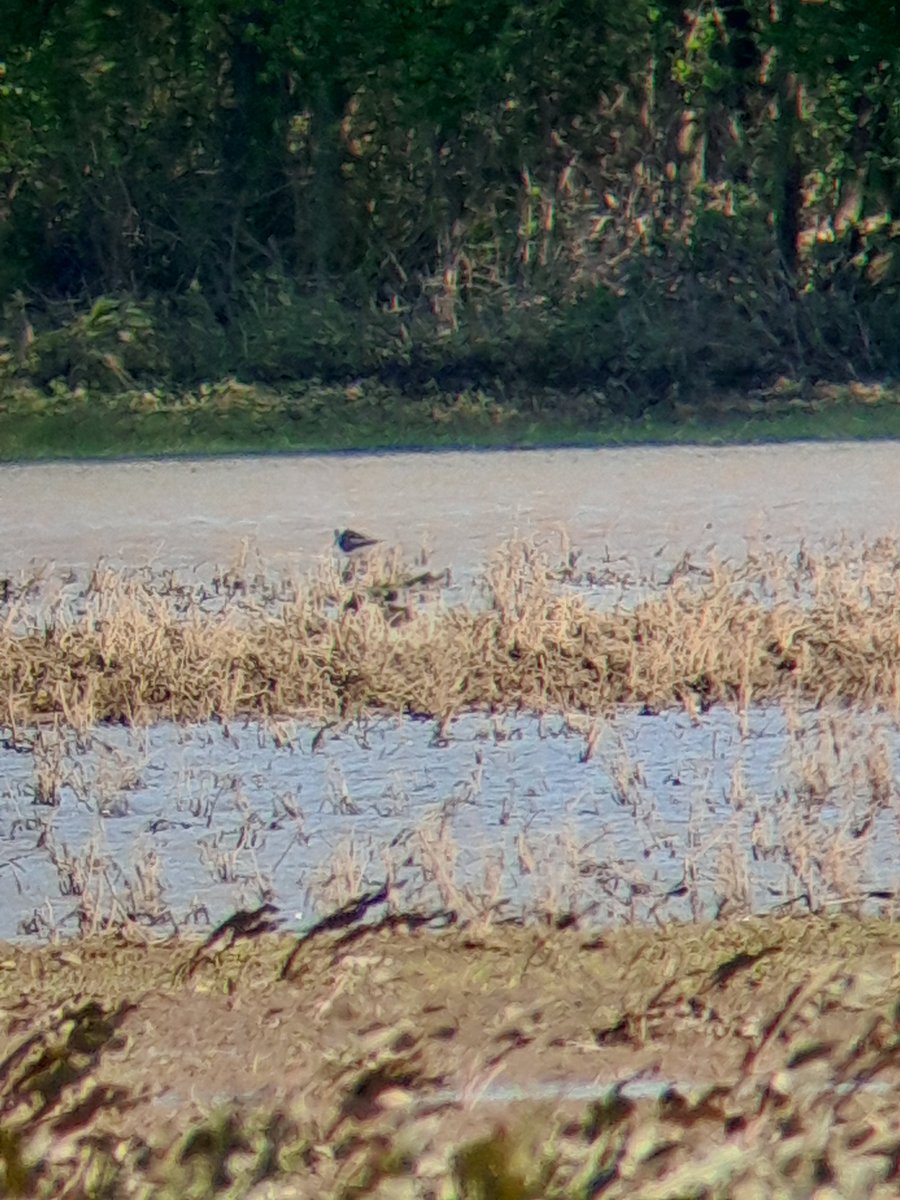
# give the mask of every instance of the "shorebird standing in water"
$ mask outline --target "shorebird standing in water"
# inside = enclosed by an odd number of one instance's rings
[[[345,554],[352,554],[362,549],[370,547],[379,543],[379,539],[371,538],[350,529],[335,530],[335,545]]]

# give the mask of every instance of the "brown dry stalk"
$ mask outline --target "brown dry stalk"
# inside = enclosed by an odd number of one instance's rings
[[[105,573],[95,578],[78,617],[45,621],[12,612],[0,628],[0,722],[13,728],[51,715],[79,728],[104,720],[141,724],[155,720],[202,721],[213,717],[302,715],[324,720],[372,711],[424,713],[446,719],[468,709],[518,708],[598,714],[619,704],[684,705],[691,711],[714,702],[845,701],[896,706],[900,697],[900,615],[891,563],[805,567],[801,587],[787,562],[774,585],[771,562],[754,578],[750,569],[711,567],[700,578],[679,576],[635,606],[600,612],[581,594],[563,590],[558,573],[528,544],[513,544],[497,555],[484,578],[485,605],[447,607],[437,588],[427,593],[407,586],[395,575],[383,580],[364,573],[310,579],[280,603],[226,602],[218,610]]]

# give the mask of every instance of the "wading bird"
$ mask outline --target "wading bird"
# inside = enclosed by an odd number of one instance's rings
[[[335,530],[335,545],[346,554],[351,554],[359,550],[378,544],[379,539],[374,539],[350,529]]]

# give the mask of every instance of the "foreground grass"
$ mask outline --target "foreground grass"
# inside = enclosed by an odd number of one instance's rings
[[[0,1039],[0,1186],[4,1195],[43,1197],[309,1197],[610,1198],[893,1197],[900,1177],[900,1145],[894,1100],[900,1080],[899,927],[887,921],[759,920],[732,925],[621,930],[598,936],[569,930],[471,927],[456,932],[408,931],[384,918],[368,928],[348,923],[299,941],[232,921],[234,937],[144,945],[108,938],[39,949],[4,947],[0,991],[5,1019]],[[596,1100],[575,1102],[550,1085],[593,1081]],[[613,1084],[643,1074],[662,1082],[649,1094]]]
[[[740,566],[687,567],[645,600],[603,612],[587,600],[593,576],[579,577],[577,552],[554,564],[529,544],[516,543],[499,550],[486,570],[476,602],[448,607],[441,595],[446,576],[406,566],[389,550],[343,567],[330,560],[304,581],[256,584],[237,573],[217,581],[218,596],[199,584],[98,572],[86,590],[79,615],[35,613],[27,597],[30,584],[6,580],[5,619],[0,635],[0,722],[14,729],[49,717],[82,729],[103,720],[142,724],[161,719],[180,721],[297,715],[328,722],[374,713],[415,714],[447,722],[462,711],[507,709],[602,714],[617,705],[682,706],[693,712],[715,703],[794,701],[815,705],[833,701],[897,707],[900,702],[900,655],[895,582],[900,546],[888,541],[863,550],[856,561],[809,557],[750,561]]]
[[[404,448],[586,446],[668,443],[725,444],[796,440],[900,438],[900,388],[893,385],[796,387],[787,382],[774,389],[747,396],[723,396],[698,404],[649,408],[639,417],[622,416],[599,390],[511,393],[503,386],[444,391],[433,385],[414,397],[370,379],[346,385],[309,382],[277,389],[227,380],[179,394],[164,389],[111,392],[61,386],[49,392],[19,385],[6,388],[0,399],[0,461],[196,454],[400,449]]]

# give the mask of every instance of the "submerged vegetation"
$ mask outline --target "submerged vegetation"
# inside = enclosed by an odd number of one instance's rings
[[[889,718],[831,706],[811,712],[790,708],[777,720],[764,709],[726,719],[620,719],[481,717],[433,731],[404,721],[358,722],[314,730],[286,721],[162,729],[152,740],[145,730],[76,732],[47,728],[6,740],[0,818],[8,832],[0,894],[0,935],[48,938],[118,932],[134,937],[177,935],[218,922],[234,907],[266,899],[302,927],[369,908],[400,928],[467,926],[487,930],[518,922],[548,926],[581,923],[592,928],[744,918],[766,913],[897,914],[900,865],[893,761],[898,740]],[[373,765],[390,759],[390,777],[372,780]],[[356,911],[365,888],[376,897]]]
[[[663,580],[621,580],[565,543],[555,557],[523,541],[506,544],[462,594],[449,576],[377,544],[350,559],[327,558],[305,580],[258,569],[246,559],[209,575],[95,569],[88,581],[28,575],[3,581],[0,660],[5,748],[32,758],[30,791],[14,794],[8,842],[26,838],[59,887],[19,930],[50,945],[4,945],[0,958],[0,1192],[11,1197],[102,1198],[476,1200],[656,1200],[815,1196],[888,1200],[900,1181],[897,888],[872,885],[878,831],[897,818],[895,771],[883,730],[861,723],[866,705],[897,712],[896,542],[724,564],[683,561]],[[299,776],[328,736],[365,737],[372,713],[429,715],[441,747],[468,710],[502,741],[507,717],[524,709],[547,715],[580,742],[582,770],[603,766],[614,805],[637,834],[634,861],[617,858],[602,812],[587,813],[587,831],[532,826],[504,802],[486,845],[461,844],[455,810],[482,804],[480,768],[403,835],[347,837],[304,883],[311,909],[299,931],[255,854],[283,828],[287,853],[310,838],[296,788],[265,811],[259,785],[250,802],[234,769],[214,793],[199,787],[159,810],[130,855],[92,838],[79,848],[52,819],[69,804],[101,826],[123,819],[148,759],[145,747],[106,743],[104,722],[124,722],[136,740],[150,721],[217,721],[231,753],[241,746],[229,723],[240,717],[269,757],[298,741],[290,716],[321,726],[295,764]],[[742,723],[758,700],[782,704],[787,714],[786,757],[767,795],[734,764],[723,827],[702,837],[705,795],[690,796],[685,844],[665,831],[639,761],[602,742],[617,705],[679,706],[698,724],[712,705],[728,704]],[[201,902],[177,914],[167,891],[165,848],[176,840],[182,865],[191,823],[204,829],[201,858],[210,878],[254,899],[219,920]],[[23,855],[10,850],[5,864],[25,894]],[[338,784],[333,804],[354,814],[354,796]],[[673,879],[646,855],[662,842]]]
[[[196,572],[114,571],[100,564],[87,579],[32,575],[4,581],[0,666],[4,750],[14,755],[2,811],[10,818],[7,928],[35,936],[126,930],[179,931],[219,917],[235,897],[267,896],[303,909],[308,922],[386,877],[414,912],[460,921],[588,919],[598,924],[698,920],[779,910],[893,912],[896,842],[881,843],[895,816],[893,715],[897,710],[896,542],[785,556],[759,554],[737,564],[681,562],[663,579],[632,579],[629,566],[584,563],[565,538],[556,554],[519,540],[497,550],[482,576],[464,586],[378,543],[351,557],[328,555],[304,578],[271,571],[244,553],[231,568]],[[553,758],[565,744],[551,798],[517,778],[519,763]],[[410,782],[429,757],[453,746],[433,786]],[[394,773],[373,790],[363,760],[396,756]],[[659,747],[640,751],[632,744],[638,724],[658,722]],[[243,764],[218,771],[214,744]]]

